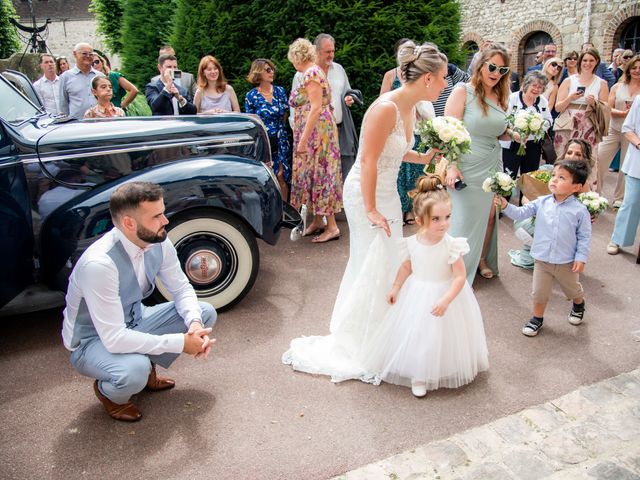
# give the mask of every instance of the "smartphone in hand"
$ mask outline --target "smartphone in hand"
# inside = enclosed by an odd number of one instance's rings
[[[584,86],[579,86],[577,87],[577,91],[580,95],[584,95],[585,91],[586,91],[586,87]]]

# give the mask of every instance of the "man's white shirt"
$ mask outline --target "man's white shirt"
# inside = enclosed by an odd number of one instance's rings
[[[33,83],[34,88],[43,102],[43,105],[46,111],[54,115],[58,115],[60,112],[60,103],[59,99],[60,91],[60,79],[56,74],[54,80],[50,80],[43,76]]]
[[[144,257],[144,250],[131,242],[118,228],[113,228],[85,251],[78,261],[71,275],[67,295],[62,334],[65,347],[71,351],[77,347],[71,345],[76,317],[82,300],[85,300],[95,328],[106,349],[112,353],[139,353],[143,354],[180,353],[184,347],[184,335],[179,333],[174,334],[156,335],[140,332],[127,328],[119,292],[119,279],[117,266],[108,254],[117,242],[121,242],[132,263],[141,291],[146,292],[150,287],[145,274]],[[189,326],[192,321],[201,319],[202,314],[195,292],[181,269],[175,248],[168,238],[161,243],[163,258],[158,277],[173,296],[177,312],[184,319],[185,325]]]

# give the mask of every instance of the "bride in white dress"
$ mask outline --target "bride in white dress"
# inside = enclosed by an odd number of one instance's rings
[[[398,63],[403,80],[402,86],[379,97],[368,109],[363,120],[360,137],[360,148],[354,165],[344,183],[343,201],[350,231],[350,255],[334,307],[330,325],[330,335],[303,337],[292,340],[289,350],[283,354],[282,361],[297,370],[309,373],[329,375],[334,382],[350,379],[359,379],[366,382],[379,383],[378,372],[368,370],[365,365],[375,364],[367,354],[376,350],[371,344],[388,308],[385,297],[391,285],[401,258],[402,238],[402,218],[401,205],[396,186],[399,167],[402,161],[423,164],[429,163],[435,152],[421,154],[412,150],[416,103],[423,101],[435,101],[447,84],[447,57],[433,44],[416,45],[410,41],[402,45],[398,53]]]

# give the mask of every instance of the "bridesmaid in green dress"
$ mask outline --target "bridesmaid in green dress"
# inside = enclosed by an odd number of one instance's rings
[[[507,128],[506,115],[509,92],[509,70],[510,58],[506,48],[494,43],[483,51],[469,82],[455,87],[446,104],[445,115],[452,116],[462,120],[471,136],[471,151],[462,156],[458,165],[454,161],[449,165],[446,182],[450,189],[453,210],[450,234],[454,237],[467,237],[471,251],[464,258],[468,281],[471,285],[479,268],[483,277],[488,278],[498,274],[497,255],[497,231],[495,219],[495,208],[492,204],[494,193],[485,193],[482,189],[483,180],[498,171],[502,171],[502,152],[498,139],[520,141],[519,136]],[[468,187],[456,191],[453,186],[457,178],[462,178]]]

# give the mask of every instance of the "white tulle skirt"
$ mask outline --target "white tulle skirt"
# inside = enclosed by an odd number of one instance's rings
[[[445,294],[451,282],[434,282],[421,280],[412,274],[403,285],[395,305],[389,309],[376,337],[369,345],[370,360],[362,365],[368,371],[379,372],[378,376],[385,382],[410,387],[412,380],[426,382],[428,391],[442,387],[455,388],[471,382],[480,371],[487,370],[489,366],[487,349],[482,317],[477,301],[467,282],[441,318],[430,314],[434,304]]]

